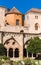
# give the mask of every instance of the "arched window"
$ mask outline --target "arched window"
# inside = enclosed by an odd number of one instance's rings
[[[16,19],[16,25],[19,25],[19,19]]]
[[[14,53],[14,57],[17,57],[15,58],[19,57],[19,50],[20,49],[16,48]]]
[[[11,47],[9,50],[9,57],[13,57],[13,49]]]
[[[20,33],[23,33],[25,31],[21,30]]]
[[[38,23],[36,23],[35,26],[35,30],[38,30]]]

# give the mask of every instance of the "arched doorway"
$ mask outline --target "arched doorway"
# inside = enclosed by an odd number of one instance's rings
[[[14,53],[14,57],[19,57],[19,50],[20,49],[16,48]]]
[[[23,57],[27,57],[27,51],[24,47],[23,52]]]
[[[9,50],[9,57],[13,57],[13,49],[11,47]]]

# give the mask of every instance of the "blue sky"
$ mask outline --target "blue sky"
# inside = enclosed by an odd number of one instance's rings
[[[15,6],[20,12],[25,13],[30,9],[33,8],[37,8],[41,9],[41,0],[0,0],[0,6],[4,6],[10,9]]]

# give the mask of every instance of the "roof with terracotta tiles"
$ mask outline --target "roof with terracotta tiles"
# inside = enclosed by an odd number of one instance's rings
[[[23,14],[21,12],[14,7],[12,9],[6,13],[7,14],[14,13],[19,14]]]
[[[26,14],[30,12],[32,12],[41,13],[41,9],[33,8],[29,10]]]

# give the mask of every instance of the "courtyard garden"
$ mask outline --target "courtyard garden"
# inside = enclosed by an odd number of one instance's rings
[[[41,57],[40,60],[36,57],[38,59],[34,59],[28,58],[27,57],[22,59],[23,60],[16,61],[12,60],[14,61],[10,60],[10,58],[7,58],[6,54],[6,50],[3,44],[0,44],[0,65],[41,65]],[[39,52],[41,55],[41,39],[40,39],[37,37],[35,38],[32,39],[32,37],[28,43],[30,45],[27,45],[27,51],[31,53],[33,57],[34,52],[35,53],[38,55]]]

